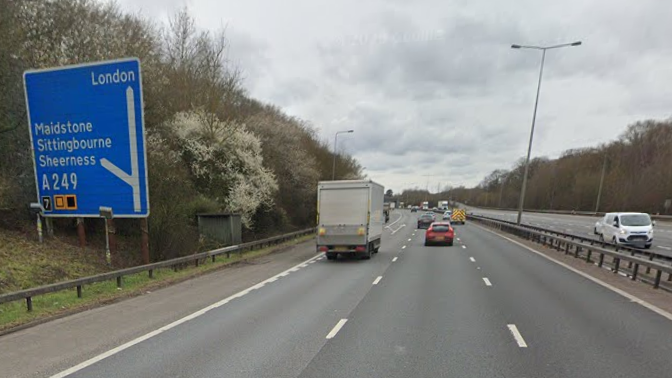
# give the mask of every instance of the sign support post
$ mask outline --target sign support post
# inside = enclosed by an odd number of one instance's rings
[[[141,218],[141,249],[143,264],[150,264],[149,247],[149,235],[148,222],[148,218]]]
[[[86,236],[84,224],[84,218],[78,216],[77,221],[77,230],[79,241],[80,247],[85,250],[86,244]]]

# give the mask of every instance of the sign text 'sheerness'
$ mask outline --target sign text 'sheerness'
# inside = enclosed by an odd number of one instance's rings
[[[113,147],[113,142],[111,138],[107,137],[103,138],[99,137],[86,137],[85,134],[89,134],[93,132],[94,128],[92,122],[75,122],[67,121],[65,122],[35,123],[34,130],[37,158],[37,163],[42,167],[84,166],[95,165],[97,160],[95,154],[88,156],[62,156],[64,152],[71,153],[76,151],[91,150],[109,149]],[[59,152],[59,156],[51,156],[48,152]],[[68,135],[64,138],[60,138],[59,135]]]

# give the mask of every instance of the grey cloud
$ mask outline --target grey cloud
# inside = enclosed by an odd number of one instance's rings
[[[301,1],[275,7],[273,17],[258,14],[259,2],[193,1],[189,3],[198,21],[205,20],[212,26],[225,13],[229,18],[230,58],[245,70],[246,82],[252,96],[277,103],[293,114],[316,124],[322,138],[332,141],[335,130],[355,128],[355,134],[339,137],[339,148],[354,155],[374,178],[396,189],[411,181],[424,188],[427,179],[423,175],[445,170],[447,176],[429,180],[454,185],[474,185],[495,168],[509,168],[526,152],[540,58],[538,51],[512,50],[510,44],[552,44],[582,39],[584,46],[548,52],[533,151],[534,156],[557,156],[563,149],[594,145],[616,138],[629,123],[647,117],[668,117],[672,59],[671,24],[672,2],[654,0],[628,1],[623,0],[565,1],[518,0],[514,2],[465,0],[365,1],[344,0],[337,6],[315,6],[313,2]]]
[[[226,34],[229,44],[229,49],[227,58],[238,68],[242,71],[245,81],[249,87],[253,87],[268,74],[272,66],[272,61],[269,57],[269,46],[267,42],[256,39],[238,28],[234,25],[227,29]]]
[[[279,83],[271,95],[272,100],[281,105],[291,104],[304,102],[315,94],[318,90],[318,86],[312,81],[302,78],[295,78],[285,82]]]

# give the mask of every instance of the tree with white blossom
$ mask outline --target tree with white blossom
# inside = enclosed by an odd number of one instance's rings
[[[178,113],[168,124],[175,132],[178,138],[178,144],[183,158],[186,162],[198,191],[220,203],[225,211],[241,214],[243,223],[247,228],[252,226],[252,217],[260,206],[271,207],[273,203],[273,195],[278,188],[275,176],[270,170],[264,167],[260,140],[243,125],[230,121],[221,121],[214,115],[199,109],[191,111]]]

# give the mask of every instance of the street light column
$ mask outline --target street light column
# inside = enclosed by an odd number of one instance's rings
[[[595,211],[596,215],[598,213],[600,204],[601,196],[603,185],[606,170],[607,160],[607,153],[605,152],[602,169],[601,174],[600,182],[596,202]]]
[[[336,180],[335,179],[336,158],[336,154],[337,138],[339,133],[338,132],[335,134],[334,143],[333,159],[332,176],[332,181]]]
[[[526,160],[525,164],[522,187],[519,202],[517,218],[517,224],[520,225],[522,220],[522,214],[523,210],[526,191],[526,187],[528,175],[530,158],[533,139],[538,105],[543,72],[545,59],[546,49],[542,49],[542,56],[535,102],[531,129]]]

